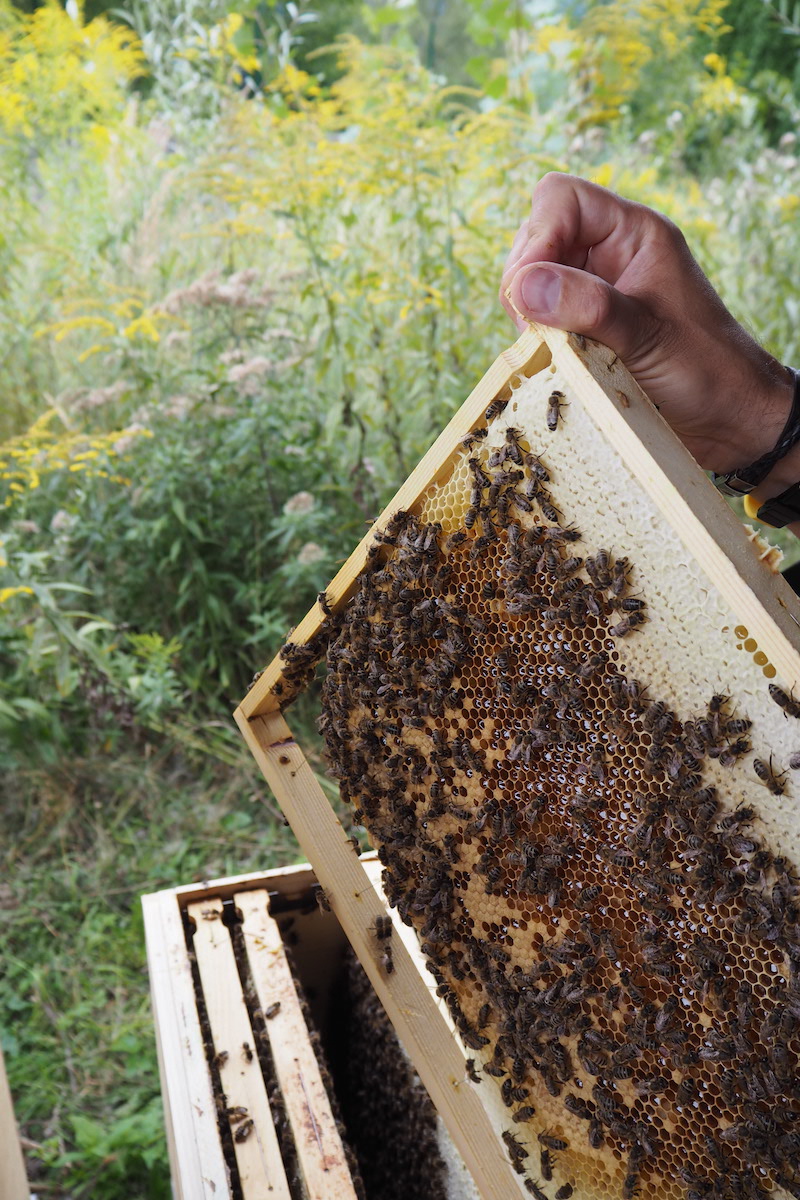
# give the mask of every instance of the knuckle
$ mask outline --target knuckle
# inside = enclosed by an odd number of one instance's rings
[[[585,311],[587,321],[591,323],[591,327],[598,331],[604,330],[612,323],[613,315],[613,309],[610,291],[608,287],[598,281],[592,288],[587,297]]]
[[[657,244],[673,252],[681,253],[686,251],[687,245],[685,237],[681,230],[671,219],[660,213],[653,210],[647,210],[651,219],[651,236]]]
[[[532,198],[535,204],[545,199],[549,200],[553,196],[573,186],[575,182],[574,177],[563,172],[549,171],[543,175],[533,188]]]
[[[544,174],[537,183],[534,188],[534,192],[538,192],[549,189],[560,184],[564,177],[562,173],[554,171],[549,171]]]

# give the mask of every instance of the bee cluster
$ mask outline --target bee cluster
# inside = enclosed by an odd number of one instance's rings
[[[419,936],[430,970],[469,1052],[468,1079],[499,1090],[505,1150],[529,1194],[551,1200],[612,1195],[760,1200],[780,1188],[800,1198],[800,906],[795,868],[754,834],[757,812],[706,781],[710,762],[729,769],[751,752],[749,719],[718,693],[691,719],[682,719],[621,667],[617,639],[637,637],[649,617],[632,562],[600,547],[587,548],[551,497],[551,469],[516,427],[496,436],[501,400],[464,442],[446,487],[434,488],[418,512],[397,512],[376,541],[355,595],[330,632],[321,724],[333,772],[380,855],[389,901]],[[783,776],[770,761],[754,760],[753,771],[774,796],[783,790]],[[554,391],[547,407],[547,427],[556,432],[566,398]],[[795,700],[773,684],[771,694],[790,719],[800,716]]]
[[[462,1192],[454,1188],[439,1146],[436,1110],[405,1054],[377,996],[352,949],[345,954],[343,989],[336,1031],[334,1073],[348,1137],[357,1158],[366,1196],[371,1200],[408,1200],[411,1196],[442,1200]]]

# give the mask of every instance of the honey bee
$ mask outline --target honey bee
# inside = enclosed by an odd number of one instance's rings
[[[467,534],[462,530],[456,530],[448,536],[445,542],[445,550],[449,552],[464,544],[467,539]]]
[[[567,405],[566,404],[564,393],[558,390],[554,390],[550,395],[548,399],[547,416],[547,427],[552,432],[557,429],[561,408]]]
[[[742,718],[740,719],[733,719],[726,722],[723,727],[723,734],[727,737],[736,737],[747,732],[752,726],[752,721],[748,719]]]
[[[461,442],[465,449],[470,449],[475,443],[484,440],[488,433],[488,428],[481,427],[473,430],[464,437]]]
[[[593,1106],[583,1098],[569,1092],[564,1098],[564,1105],[568,1111],[579,1118],[588,1120],[592,1117],[594,1110]]]
[[[578,669],[578,673],[581,678],[586,679],[590,678],[604,667],[608,662],[608,655],[604,650],[593,655]]]
[[[321,912],[331,912],[331,907],[329,898],[325,890],[318,886],[315,892],[316,902]]]
[[[485,411],[484,418],[487,422],[491,421],[503,412],[508,403],[507,399],[495,398],[490,404]]]
[[[553,1172],[552,1156],[547,1148],[543,1148],[540,1152],[540,1168],[543,1179],[548,1182],[552,1180]]]
[[[605,781],[605,752],[601,746],[595,746],[591,751],[586,764],[589,773],[597,782],[602,783]]]
[[[236,1128],[233,1135],[235,1143],[241,1143],[247,1140],[251,1133],[254,1127],[254,1122],[252,1118],[247,1118],[240,1123]]]
[[[554,523],[558,523],[561,515],[560,510],[547,498],[539,496],[539,506],[546,519]]]
[[[555,1193],[555,1200],[570,1200],[574,1192],[574,1188],[572,1184],[566,1181]]]
[[[538,1139],[542,1145],[553,1151],[558,1152],[564,1151],[568,1149],[569,1143],[563,1139],[552,1135],[545,1131],[538,1134]]]
[[[515,1134],[508,1130],[504,1130],[501,1136],[508,1150],[512,1160],[519,1161],[523,1160],[529,1156],[523,1145],[519,1141]]]
[[[614,636],[623,637],[633,631],[646,620],[644,612],[632,612],[630,615],[614,625],[609,625],[609,632]]]
[[[646,607],[646,602],[640,598],[630,597],[617,600],[616,607],[622,611],[627,612],[642,612]]]
[[[578,556],[572,556],[560,562],[557,566],[555,573],[557,579],[564,580],[573,575],[579,570],[583,563],[583,559]]]
[[[639,1177],[637,1171],[632,1171],[627,1174],[623,1183],[622,1192],[623,1200],[633,1200],[638,1191],[638,1183]]]
[[[458,1029],[463,1042],[469,1049],[478,1050],[489,1043],[489,1039],[472,1029],[466,1026]],[[483,1069],[488,1071],[488,1066]]]
[[[465,1067],[467,1076],[470,1080],[472,1082],[477,1084],[481,1082],[479,1074],[476,1069],[474,1058],[467,1058],[465,1061]]]
[[[592,1149],[598,1149],[603,1146],[605,1139],[602,1123],[596,1117],[592,1116],[589,1121],[588,1134],[588,1141]]]
[[[602,590],[608,588],[611,584],[611,577],[609,571],[610,552],[605,549],[600,549],[597,553],[586,560],[586,568],[595,587]]]
[[[510,1079],[504,1079],[503,1083],[500,1087],[500,1095],[507,1109],[511,1109],[514,1104],[522,1104],[524,1100],[528,1098],[529,1088],[516,1084]]]
[[[546,1194],[541,1188],[538,1183],[533,1180],[529,1177],[525,1177],[524,1184],[527,1191],[534,1196],[535,1200],[549,1200]]]
[[[513,1114],[512,1119],[516,1123],[529,1121],[534,1116],[536,1111],[534,1105],[525,1105],[519,1109]]]
[[[507,453],[508,456],[516,465],[521,466],[523,462],[523,456],[519,444],[522,434],[520,430],[512,427],[508,427],[505,432],[505,437]]]
[[[577,907],[583,909],[593,906],[600,898],[602,894],[602,888],[598,885],[592,885],[583,887],[578,891],[575,902]]]
[[[783,710],[785,715],[800,718],[800,704],[793,696],[791,692],[787,694],[777,684],[770,683],[768,687],[769,694],[773,701]]]
[[[532,453],[527,453],[524,458],[525,465],[536,479],[545,482],[550,482],[550,476],[548,471],[542,462],[540,457]]]
[[[378,941],[392,937],[393,926],[391,917],[388,915],[377,915],[371,928]]]
[[[763,760],[757,758],[753,760],[753,768],[757,776],[765,785],[772,794],[778,796],[783,794],[785,790],[785,786],[781,781],[785,776],[786,772],[776,774],[773,769],[771,755],[768,763],[764,763]]]

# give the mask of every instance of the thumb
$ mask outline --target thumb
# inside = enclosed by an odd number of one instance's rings
[[[652,340],[653,317],[644,303],[619,291],[597,276],[582,270],[549,263],[528,265],[516,274],[510,285],[509,298],[512,304],[524,318],[589,336],[608,346],[623,360],[635,360]]]

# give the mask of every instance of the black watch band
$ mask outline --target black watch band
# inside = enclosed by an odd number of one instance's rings
[[[789,524],[800,522],[800,482],[791,485],[783,492],[767,501],[759,507],[756,515],[757,519],[775,528],[782,528]]]
[[[790,368],[794,376],[794,388],[792,404],[785,426],[773,449],[748,466],[725,474],[713,474],[713,481],[720,491],[726,494],[740,497],[748,494],[764,480],[778,461],[785,456],[800,439],[800,371]]]

